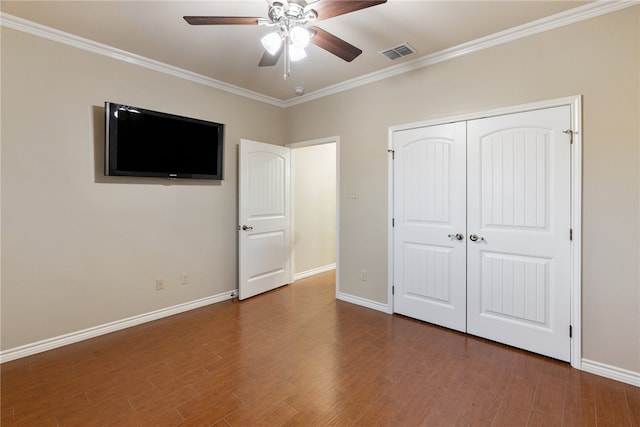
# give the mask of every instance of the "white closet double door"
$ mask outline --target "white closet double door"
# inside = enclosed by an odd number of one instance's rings
[[[566,361],[570,360],[570,243],[571,199],[570,166],[571,156],[570,137],[562,131],[571,127],[570,107],[564,106],[482,119],[397,131],[393,133],[394,155],[394,312]]]

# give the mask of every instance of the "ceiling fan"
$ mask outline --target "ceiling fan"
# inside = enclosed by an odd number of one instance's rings
[[[264,36],[261,41],[265,51],[258,65],[262,66],[275,66],[284,53],[284,80],[290,75],[290,61],[295,61],[303,58],[307,55],[304,49],[310,42],[339,57],[348,62],[352,61],[361,54],[362,50],[332,34],[316,26],[307,26],[310,22],[319,21],[385,3],[387,0],[368,1],[364,0],[266,0],[269,5],[268,12],[268,18],[254,17],[210,16],[184,16],[185,21],[192,25],[255,25],[273,27],[275,31]]]

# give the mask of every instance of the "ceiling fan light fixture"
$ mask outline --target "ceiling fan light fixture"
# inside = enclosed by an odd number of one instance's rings
[[[308,46],[310,42],[311,36],[310,32],[305,28],[300,26],[296,26],[291,29],[289,35],[292,45],[300,48],[304,48]]]
[[[293,44],[289,46],[289,56],[292,62],[293,61],[298,61],[304,59],[307,55],[305,49],[294,45]]]
[[[260,39],[265,51],[258,65],[262,67],[276,65],[282,55],[284,59],[284,71],[283,75],[285,80],[291,73],[291,62],[301,60],[307,56],[305,49],[313,40],[313,44],[346,61],[350,62],[362,53],[361,50],[332,34],[317,27],[304,28],[310,23],[319,19],[326,19],[385,3],[387,0],[270,0],[266,0],[269,6],[268,13],[268,18],[233,16],[183,16],[184,20],[191,25],[253,25],[264,26],[276,29],[276,31],[265,35]]]
[[[274,55],[279,51],[282,45],[282,40],[281,35],[277,32],[268,33],[268,34],[261,38],[261,43],[265,49],[269,54]]]

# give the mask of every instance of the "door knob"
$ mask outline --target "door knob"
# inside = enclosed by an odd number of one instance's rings
[[[484,238],[482,237],[480,237],[474,234],[471,234],[469,237],[470,240],[475,242],[476,241],[484,241]]]
[[[253,227],[251,226],[243,225],[242,228],[242,230],[247,231],[253,230]]]
[[[462,240],[464,237],[461,233],[457,233],[455,234],[448,234],[449,239],[450,238],[454,238],[458,240]]]

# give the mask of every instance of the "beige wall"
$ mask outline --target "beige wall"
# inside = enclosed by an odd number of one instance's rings
[[[243,138],[279,143],[340,135],[340,279],[342,292],[381,303],[387,303],[387,136],[388,126],[579,94],[584,95],[583,222],[583,357],[640,373],[640,248],[639,103],[640,7],[635,7],[469,55],[284,110],[7,29],[2,29],[2,315],[2,350],[232,290],[235,284],[236,244],[236,142]],[[120,180],[102,178],[102,106],[105,99],[227,123],[225,180],[220,184],[171,184],[150,179]],[[190,285],[177,285],[182,271],[191,274]],[[156,293],[153,282],[164,277],[167,289]],[[359,191],[359,199],[349,199],[347,191]],[[360,270],[368,270],[368,281],[360,281]]]
[[[640,275],[639,271],[640,201],[639,153],[640,7],[635,7],[506,44],[291,108],[288,115],[289,140],[314,139],[330,134],[340,135],[340,282],[342,292],[383,303],[387,301],[387,131],[390,126],[574,95],[583,94],[583,257],[582,261],[583,357],[640,373]],[[352,201],[347,194],[352,189],[359,189],[360,198]],[[359,281],[359,271],[369,270],[369,281]]]
[[[240,137],[282,144],[285,110],[132,65],[4,28],[2,34],[2,350],[7,349],[236,289],[236,180],[237,146]],[[177,182],[140,178],[103,177],[104,118],[103,105],[106,100],[226,123],[224,182]],[[155,291],[155,278],[164,278],[165,291]],[[178,284],[182,272],[190,274],[189,285]]]
[[[298,274],[330,265],[336,263],[336,142],[297,148],[291,150],[293,182],[293,198],[294,264],[294,273]]]

